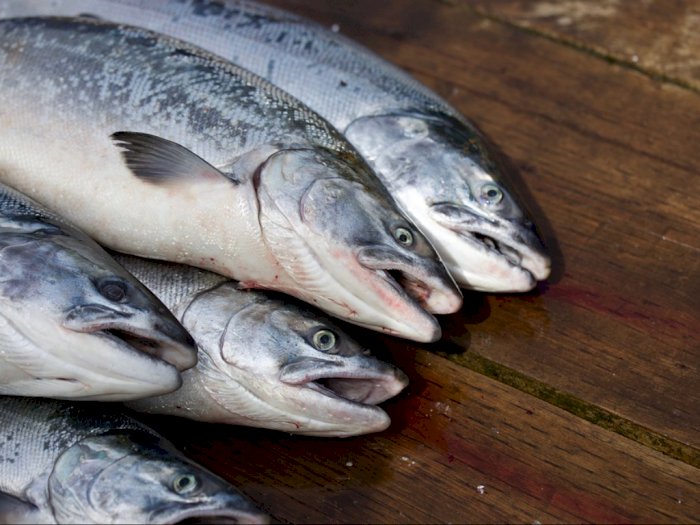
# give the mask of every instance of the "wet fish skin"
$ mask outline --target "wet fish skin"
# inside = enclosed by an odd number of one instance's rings
[[[115,254],[115,258],[148,287],[170,308],[191,332],[200,348],[198,366],[183,373],[183,386],[174,393],[130,402],[130,407],[143,412],[181,416],[202,421],[259,427],[306,435],[343,437],[381,431],[390,425],[389,415],[376,405],[398,394],[408,383],[407,377],[395,367],[377,359],[323,315],[282,300],[282,296],[238,289],[236,283],[216,274],[186,266]]]
[[[54,213],[9,187],[0,184],[0,394],[100,400],[124,400],[165,393],[178,388],[181,382],[179,372],[196,364],[196,348],[190,335],[159,300],[90,238]]]
[[[355,324],[421,341],[439,339],[440,326],[421,306],[434,313],[455,312],[461,305],[461,295],[430,244],[404,216],[355,150],[322,119],[262,79],[187,45],[143,30],[90,21],[62,19],[25,19],[0,21],[0,83],[6,102],[0,110],[6,132],[0,140],[2,179],[56,209],[108,247],[121,251],[196,265],[240,280],[243,286],[275,289],[294,295]],[[347,196],[340,214],[320,206],[334,205],[336,195]],[[398,285],[388,270],[397,270],[404,287]],[[41,138],[43,153],[37,156],[33,145]]]
[[[185,457],[155,431],[133,419],[116,405],[71,402],[15,397],[0,397],[0,507],[0,523],[177,523],[186,519],[210,520],[222,523],[267,523],[267,517],[256,509],[249,500],[228,483]]]
[[[300,99],[339,128],[370,163],[399,204],[434,245],[460,287],[497,292],[526,291],[549,275],[551,263],[533,224],[509,181],[512,176],[498,161],[484,136],[451,105],[396,67],[357,44],[306,19],[266,5],[244,0],[58,0],[32,5],[32,0],[7,0],[4,15],[29,14],[87,14],[125,23],[131,23],[191,41],[263,76]]]

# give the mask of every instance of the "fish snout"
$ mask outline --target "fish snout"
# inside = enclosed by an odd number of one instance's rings
[[[408,386],[409,382],[408,376],[401,370],[391,364],[392,371],[391,375],[387,374],[382,382],[377,384],[375,390],[375,394],[370,400],[366,401],[374,404],[378,404],[383,402],[396,396]]]
[[[187,330],[172,316],[165,317],[161,316],[154,324],[154,338],[160,343],[154,349],[153,355],[173,365],[180,371],[186,370],[195,366],[197,362],[197,346],[195,340]]]
[[[463,302],[463,297],[456,283],[441,261],[430,265],[422,264],[423,273],[420,277],[414,278],[414,274],[404,273],[405,277],[404,285],[411,294],[419,298],[419,303],[429,312],[435,314],[450,314],[459,311]]]
[[[521,253],[522,259],[521,265],[528,270],[533,275],[536,280],[541,281],[547,279],[551,272],[551,259],[544,243],[534,223],[529,222],[522,227],[521,232],[523,249]],[[516,223],[513,227],[514,231],[518,229],[520,225]]]

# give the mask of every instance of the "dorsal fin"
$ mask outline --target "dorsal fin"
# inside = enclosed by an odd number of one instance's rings
[[[222,177],[234,183],[240,182],[225,174],[188,149],[172,141],[146,133],[121,131],[113,133],[111,137],[122,150],[122,154],[127,165],[136,177],[151,183],[158,184],[207,179],[216,180]]]

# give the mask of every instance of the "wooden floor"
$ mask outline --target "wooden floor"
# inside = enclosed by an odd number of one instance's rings
[[[358,338],[382,350],[411,377],[409,389],[386,405],[394,424],[384,433],[345,440],[297,437],[268,431],[158,420],[160,428],[194,458],[237,485],[277,521],[298,523],[557,522],[624,523],[700,521],[700,94],[700,1],[632,0],[579,1],[465,0],[272,0],[275,4],[331,25],[404,68],[441,94],[484,129],[516,166],[534,202],[555,262],[554,276],[532,293],[524,295],[466,294],[463,312],[442,319],[445,335],[441,342],[423,346],[357,331]]]

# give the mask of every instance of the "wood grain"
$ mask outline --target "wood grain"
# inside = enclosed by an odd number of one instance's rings
[[[537,205],[545,234],[555,256],[555,276],[534,293],[518,296],[468,294],[464,311],[444,319],[445,337],[435,348],[475,352],[694,447],[700,446],[700,390],[696,379],[700,362],[700,276],[699,271],[700,178],[696,175],[700,160],[700,98],[694,93],[617,66],[591,55],[483,17],[458,5],[435,2],[337,2],[278,0],[273,3],[311,17],[327,25],[338,24],[344,32],[410,72],[435,89],[483,128],[519,170],[519,176]]]
[[[298,437],[263,430],[204,425],[164,418],[155,420],[162,431],[184,447],[189,455],[235,483],[278,521],[298,523],[556,523],[568,522],[625,523],[693,522],[700,514],[700,471],[577,418],[548,404],[423,351],[405,348],[394,354],[411,379],[410,389],[387,406],[394,425],[385,433],[342,440]]]
[[[518,26],[525,27],[565,42],[598,52],[605,56],[644,70],[653,75],[663,75],[666,79],[700,90],[700,1],[665,1],[607,0],[592,2],[577,0],[555,0],[533,1],[511,0],[460,0],[460,4],[476,9]]]

